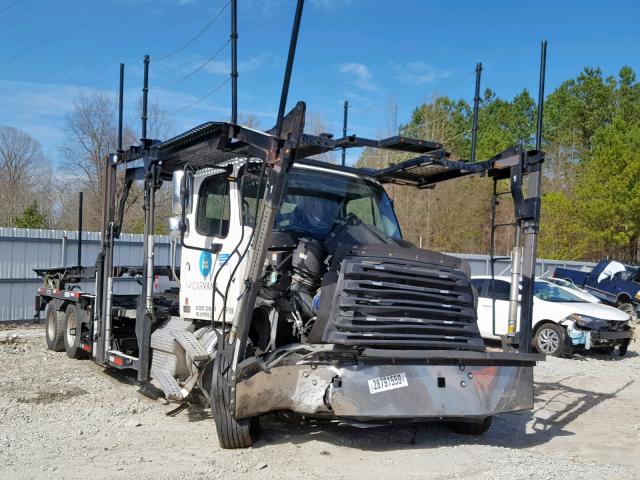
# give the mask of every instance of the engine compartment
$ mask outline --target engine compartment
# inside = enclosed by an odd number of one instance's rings
[[[334,344],[356,349],[373,346],[387,348],[450,348],[481,351],[485,348],[477,327],[473,293],[469,279],[469,265],[457,258],[418,248],[405,240],[393,238],[352,214],[337,222],[324,241],[307,236],[302,232],[274,232],[265,267],[255,316],[249,336],[258,353],[270,351],[291,344]]]

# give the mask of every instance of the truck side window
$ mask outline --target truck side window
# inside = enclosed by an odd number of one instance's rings
[[[259,174],[259,168],[254,165],[249,165],[250,171],[243,170],[243,174],[244,178],[241,180],[242,188],[241,196],[242,202],[243,221],[245,226],[253,226],[255,222],[255,218],[263,199],[266,182],[264,176],[258,192]]]
[[[487,298],[495,298],[495,300],[503,300],[508,301],[510,297],[510,291],[511,287],[510,283],[500,280],[494,280],[494,285],[492,289],[491,280],[487,280],[486,293]]]
[[[229,191],[229,184],[225,174],[213,176],[203,181],[199,192],[196,219],[196,231],[200,234],[206,236],[215,236],[221,238],[227,237],[229,229],[230,212]]]

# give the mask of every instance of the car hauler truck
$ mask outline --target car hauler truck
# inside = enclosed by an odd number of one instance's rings
[[[304,133],[305,103],[299,102],[285,117],[286,91],[284,87],[276,128],[265,132],[230,122],[208,122],[164,142],[143,139],[141,145],[109,155],[105,167],[102,244],[95,266],[39,270],[46,281],[36,300],[36,310],[44,312],[48,347],[76,358],[87,357],[108,368],[136,370],[139,382],[157,381],[168,399],[181,403],[198,387],[210,403],[221,447],[244,448],[255,442],[259,416],[284,409],[312,417],[331,418],[356,425],[411,421],[450,421],[460,430],[479,434],[489,428],[494,413],[533,408],[533,366],[541,357],[530,352],[532,281],[539,213],[539,185],[543,152],[513,147],[487,160],[474,163],[450,159],[442,144],[399,136],[378,140],[349,136],[338,139]],[[502,351],[488,352],[478,330],[469,266],[464,260],[418,248],[404,240],[385,186],[393,183],[428,189],[443,181],[475,174],[509,182],[515,206],[515,224],[521,231],[523,256],[518,256],[523,285],[520,323],[513,322]],[[132,183],[144,183],[144,253],[141,267],[113,266],[114,242],[122,231],[124,206]],[[174,212],[169,229],[181,248],[180,265],[155,266],[153,240],[156,192],[163,182],[172,183]],[[337,166],[309,158],[339,148],[367,147],[406,154],[409,159],[379,170]],[[113,294],[113,279],[121,275],[139,276],[142,292],[137,295]],[[284,82],[288,85],[297,34],[295,26]],[[124,190],[117,200],[115,187],[118,170],[124,175]],[[76,285],[91,278],[96,288],[86,292]],[[528,178],[526,195],[521,185]]]

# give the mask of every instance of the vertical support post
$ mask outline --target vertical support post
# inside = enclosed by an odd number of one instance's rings
[[[148,101],[148,84],[149,62],[149,55],[144,55],[144,67],[143,88],[142,113],[141,117],[142,123],[142,128],[141,137],[144,142],[147,138],[147,123],[148,117],[147,113]]]
[[[543,41],[541,45],[541,52],[536,143],[536,151],[534,155],[523,154],[523,168],[528,173],[527,180],[527,187],[522,224],[522,234],[524,238],[522,277],[522,298],[519,340],[519,352],[530,352],[531,348],[532,332],[533,294],[536,269],[537,237],[539,229],[541,180],[544,155],[540,150],[542,142],[543,109],[547,42]]]
[[[119,86],[118,109],[118,151],[119,153],[123,151],[123,106],[124,84],[124,65],[122,62],[120,65]]]
[[[111,346],[108,342],[107,333],[109,323],[112,290],[109,289],[113,272],[113,252],[115,205],[116,171],[118,156],[115,154],[106,156],[105,163],[103,205],[102,247],[98,261],[100,273],[96,287],[96,313],[94,325],[94,339],[96,343],[95,358],[100,363],[106,363],[106,353]]]
[[[495,337],[496,335],[496,321],[495,286],[495,254],[496,208],[498,204],[498,199],[497,180],[494,179],[493,184],[492,207],[491,222],[490,245],[489,261],[490,265],[490,274],[491,278],[490,283],[490,296],[492,299],[492,332]]]
[[[478,63],[476,67],[476,79],[475,84],[474,105],[473,109],[472,132],[471,155],[471,163],[475,163],[476,159],[477,136],[478,124],[478,117],[480,97],[480,87],[482,67],[482,63]]]
[[[278,111],[276,127],[276,137],[280,137],[282,133],[284,115],[289,91],[290,80],[294,61],[302,13],[304,4],[304,0],[297,0],[297,4],[296,9],[290,42],[287,61],[283,83],[280,102]]]
[[[544,96],[546,69],[546,60],[547,42],[546,40],[541,43],[540,77],[539,80],[538,107],[537,118],[536,143],[536,150],[540,151],[542,144],[543,120]]]
[[[81,260],[82,248],[83,219],[83,192],[79,192],[78,207],[78,232],[77,255],[77,261],[76,266],[82,266]]]
[[[231,123],[237,124],[237,81],[238,77],[237,64],[237,41],[238,37],[237,28],[237,0],[231,0],[231,31],[230,35],[231,45],[231,91],[232,95],[231,102]]]
[[[150,345],[151,325],[155,315],[153,300],[154,266],[154,239],[153,235],[155,226],[155,192],[157,188],[158,176],[158,164],[152,163],[145,176],[143,210],[144,208],[144,227],[143,248],[144,252],[142,293],[139,299],[136,314],[136,325],[135,330],[138,343],[138,381],[148,380],[150,365]],[[150,164],[148,149],[145,153],[145,164]]]
[[[343,106],[344,110],[343,115],[343,138],[347,136],[348,116],[348,109],[349,107],[348,100],[345,100]],[[345,166],[346,158],[346,147],[342,147],[342,166]]]

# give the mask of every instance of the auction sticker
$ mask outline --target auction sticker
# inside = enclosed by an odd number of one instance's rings
[[[369,389],[371,394],[373,394],[381,392],[408,386],[406,375],[405,372],[376,378],[368,380]]]

